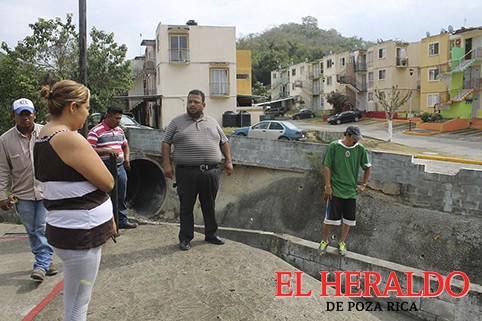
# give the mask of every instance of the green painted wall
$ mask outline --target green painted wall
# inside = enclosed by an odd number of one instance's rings
[[[472,103],[466,103],[466,101],[462,101],[460,102],[455,102],[450,105],[450,110],[441,110],[442,117],[447,118],[472,118]],[[453,72],[452,75],[450,91],[450,98],[455,99],[460,96],[461,91],[463,87],[463,72]],[[456,67],[463,59],[465,52],[464,48],[457,47],[453,47],[451,53],[452,58],[451,62],[452,64],[452,68]],[[468,98],[472,98],[472,95],[469,95]]]

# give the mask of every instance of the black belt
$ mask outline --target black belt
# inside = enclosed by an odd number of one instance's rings
[[[221,166],[218,164],[202,164],[200,165],[177,165],[179,168],[195,170],[199,170],[202,172],[208,171],[213,169],[217,169]]]

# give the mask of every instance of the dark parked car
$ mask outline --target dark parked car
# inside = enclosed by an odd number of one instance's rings
[[[284,116],[286,112],[285,108],[281,107],[268,107],[265,111],[264,113],[267,115],[271,115],[280,116]]]
[[[234,136],[246,136],[256,138],[287,140],[295,140],[302,141],[307,139],[306,132],[295,127],[292,123],[285,121],[273,121],[262,121],[254,126],[235,129],[232,134]]]
[[[315,116],[315,115],[311,110],[307,109],[301,109],[301,110],[296,113],[295,112],[292,116],[291,115],[292,119],[297,120],[307,118],[314,118]]]
[[[332,116],[327,119],[327,122],[331,124],[339,124],[347,122],[356,122],[362,118],[362,114],[360,111],[356,110],[347,110],[349,111],[344,111],[335,115]]]

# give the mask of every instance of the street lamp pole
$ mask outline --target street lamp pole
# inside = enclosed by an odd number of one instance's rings
[[[412,93],[410,93],[409,110],[409,131],[411,131],[411,124],[413,116],[412,111]],[[411,68],[409,69],[410,77],[410,90],[412,90],[412,78],[414,70]]]

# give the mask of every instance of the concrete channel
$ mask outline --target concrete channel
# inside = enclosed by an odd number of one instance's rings
[[[474,289],[468,301],[457,307],[450,301],[445,309],[456,311],[463,307],[480,316],[482,296],[480,292],[482,257],[480,250],[482,243],[480,236],[482,228],[482,170],[465,168],[448,174],[426,171],[426,164],[414,162],[413,157],[376,151],[370,151],[374,169],[369,184],[370,189],[358,202],[358,225],[350,232],[349,251],[372,259],[399,265],[405,269],[415,269],[419,271],[434,271],[446,275],[454,271],[462,271],[468,275]],[[306,154],[323,155],[325,145],[293,142],[265,141],[243,137],[231,137],[230,142],[232,147],[235,170],[231,177],[223,176],[217,203],[217,211],[220,225],[226,228],[255,230],[286,235],[317,243],[321,237],[322,215],[325,208],[319,192],[323,188],[322,180],[313,175],[313,169]],[[145,134],[134,130],[129,133],[133,165],[145,176],[136,178],[138,186],[145,186],[130,194],[137,214],[146,218],[164,221],[176,221],[178,214],[177,196],[171,181],[162,178],[160,147],[162,132]],[[202,215],[198,206],[195,210],[195,222],[202,225]],[[443,318],[457,320],[456,312],[444,314]],[[303,270],[304,265],[293,259],[289,261]],[[332,238],[335,245],[339,234],[335,228]],[[315,256],[312,245],[307,258]],[[326,267],[332,269],[342,269],[339,264]],[[436,303],[445,306],[446,301],[442,300]],[[304,257],[301,261],[313,262]]]

